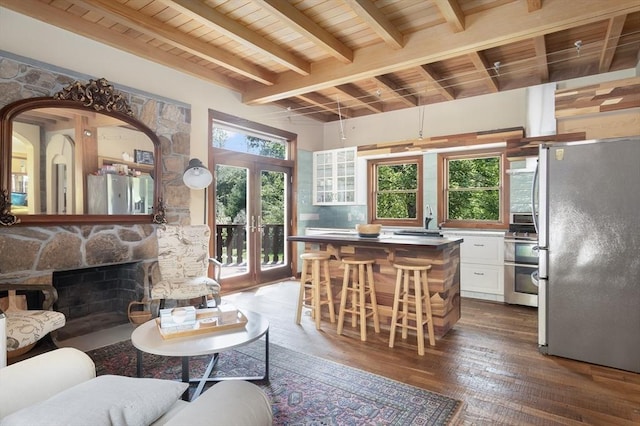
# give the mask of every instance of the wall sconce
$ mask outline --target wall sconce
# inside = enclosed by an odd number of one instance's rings
[[[199,159],[191,159],[188,166],[185,170],[183,176],[183,181],[188,188],[195,189],[203,189],[209,186],[213,179],[211,172],[207,169]]]

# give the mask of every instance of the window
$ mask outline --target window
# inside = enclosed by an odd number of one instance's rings
[[[369,160],[368,165],[369,189],[370,199],[368,203],[368,212],[369,222],[388,225],[405,226],[422,226],[422,219],[423,215],[422,204],[423,185],[422,180],[422,156],[391,159]]]
[[[279,159],[286,159],[287,155],[287,141],[282,138],[253,130],[214,121],[212,131],[212,146],[216,148],[222,148],[234,151]]]
[[[441,206],[439,217],[443,217],[446,224],[450,226],[500,226],[506,224],[506,214],[503,209],[506,204],[504,185],[504,155],[500,152],[454,154],[440,154],[440,164],[443,172],[439,174],[442,178],[442,200],[438,200],[438,205]]]

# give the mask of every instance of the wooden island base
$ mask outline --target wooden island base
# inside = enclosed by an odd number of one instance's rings
[[[355,241],[341,241],[346,238],[340,238],[336,241],[319,241],[319,235],[289,237],[290,241],[305,241],[305,251],[325,251],[331,254],[330,265],[331,283],[337,312],[339,305],[344,269],[340,259],[353,256],[375,259],[374,276],[379,313],[382,327],[389,329],[396,278],[396,270],[392,264],[398,258],[417,258],[430,260],[432,266],[428,273],[428,280],[432,309],[433,321],[436,337],[442,337],[451,329],[460,318],[460,244],[461,240],[455,240],[426,238],[402,239],[395,236],[380,240],[380,244],[370,241],[359,242],[360,238],[354,237]],[[419,240],[442,240],[442,244],[418,244]]]

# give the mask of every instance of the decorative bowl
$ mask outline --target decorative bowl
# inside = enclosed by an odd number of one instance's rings
[[[379,236],[382,225],[378,224],[356,224],[356,230],[360,237],[371,238],[375,238]]]

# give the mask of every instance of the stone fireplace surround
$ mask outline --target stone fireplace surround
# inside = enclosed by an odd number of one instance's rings
[[[127,321],[127,309],[129,302],[142,299],[145,294],[149,294],[147,273],[149,266],[157,257],[155,225],[105,226],[84,225],[59,227],[17,227],[11,229],[12,234],[0,233],[0,281],[26,284],[52,284],[59,295],[53,308],[65,314],[67,325],[58,331],[56,339],[62,340]],[[42,306],[29,306],[30,309],[40,309]],[[16,272],[6,274],[8,269]],[[33,297],[28,303],[34,303]]]
[[[157,260],[157,248],[154,224],[127,225],[105,225],[85,223],[81,225],[47,226],[27,226],[17,225],[0,228],[0,284],[53,284],[53,272],[100,267],[105,265],[135,263],[139,264],[146,272],[148,264]],[[128,97],[135,116],[160,137],[163,173],[161,185],[167,221],[172,224],[190,224],[189,202],[190,191],[186,190],[182,181],[182,174],[190,158],[190,146],[191,120],[189,107],[166,99],[139,93],[130,93],[116,86],[123,95]],[[90,78],[104,77],[109,80],[108,76],[85,76],[34,61],[0,52],[0,108],[12,102],[26,98],[52,95],[75,80],[86,81]],[[148,291],[148,281],[145,275],[142,285],[144,291]]]

